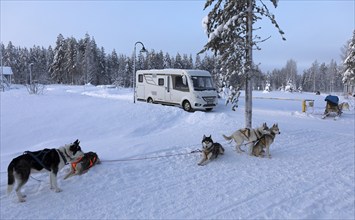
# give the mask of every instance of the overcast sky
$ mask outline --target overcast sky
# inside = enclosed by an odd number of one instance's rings
[[[57,37],[60,33],[66,38],[71,36],[77,39],[84,39],[86,32],[95,39],[97,46],[105,48],[107,53],[111,53],[114,48],[118,54],[132,55],[135,41],[142,41],[148,50],[162,51],[174,56],[178,53],[183,54],[192,54],[193,58],[203,47],[208,39],[202,27],[202,18],[207,15],[211,8],[203,10],[206,0],[166,1],[162,0],[158,1],[82,1],[33,1],[1,0],[1,42],[6,46],[10,40],[13,45],[30,48],[34,46],[42,46],[46,48],[50,45],[54,48]],[[274,27],[266,18],[258,24],[262,29],[253,33],[265,37],[272,36],[269,40],[259,45],[263,50],[254,52],[254,63],[260,63],[260,68],[265,71],[284,67],[288,59],[292,59],[297,62],[298,72],[302,73],[305,68],[309,68],[314,61],[329,63],[333,59],[340,63],[340,48],[352,37],[352,33],[355,28],[355,0],[280,0],[279,5],[275,10],[268,0],[264,0],[280,25],[285,34],[287,41],[283,41]]]

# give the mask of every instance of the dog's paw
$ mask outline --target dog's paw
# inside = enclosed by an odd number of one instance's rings
[[[54,191],[57,193],[62,192],[62,189],[58,188],[57,187]]]

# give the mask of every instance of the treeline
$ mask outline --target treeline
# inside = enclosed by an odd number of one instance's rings
[[[280,69],[274,69],[271,73],[267,73],[266,78],[270,83],[273,90],[281,88],[286,86],[288,82],[291,82],[296,89],[300,89],[304,91],[315,92],[315,91],[326,92],[330,93],[333,92],[342,92],[344,86],[342,80],[343,67],[338,65],[333,59],[329,64],[323,63],[319,63],[318,61],[314,61],[308,69],[304,70],[302,74],[297,74],[297,66],[295,60],[289,60],[284,68]]]
[[[10,41],[6,47],[1,43],[1,49],[3,57],[3,65],[12,67],[14,75],[14,83],[21,84],[28,84],[31,71],[32,81],[44,84],[66,84],[81,85],[89,83],[96,85],[105,85],[112,84],[122,87],[131,87],[133,75],[133,52],[131,56],[119,54],[114,50],[107,55],[103,47],[98,47],[93,37],[86,34],[84,38],[78,40],[73,37],[65,38],[60,33],[57,38],[55,48],[35,46],[29,49],[14,46]],[[326,92],[343,91],[343,85],[341,79],[341,69],[334,60],[329,64],[314,62],[310,68],[306,70],[301,75],[297,71],[297,65],[295,61],[289,60],[284,68],[280,69],[276,69],[271,72],[264,73],[256,67],[253,81],[254,89],[263,89],[268,81],[271,85],[272,89],[276,90],[286,86],[287,82],[292,82],[296,88],[301,88],[305,91],[317,91]],[[195,56],[184,54],[182,55],[178,53],[174,56],[162,51],[157,52],[152,50],[146,53],[137,53],[136,60],[136,70],[143,69],[157,69],[170,68],[193,69],[202,69],[211,72],[218,87],[225,85],[243,88],[244,81],[240,76],[236,75],[226,78],[218,58],[212,55],[205,55],[202,59],[200,55]]]

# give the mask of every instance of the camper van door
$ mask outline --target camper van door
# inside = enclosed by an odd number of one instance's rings
[[[159,75],[153,74],[153,79],[154,77],[157,81],[157,86],[155,86],[155,91],[153,90],[153,96],[155,92],[156,97],[155,99],[158,101],[165,101],[166,86],[167,76],[165,75]]]
[[[171,77],[170,75],[166,75],[165,84],[165,101],[167,102],[171,102]]]

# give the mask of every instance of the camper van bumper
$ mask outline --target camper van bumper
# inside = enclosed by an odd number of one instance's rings
[[[218,101],[217,97],[211,96],[207,97],[203,97],[202,100],[200,97],[194,104],[194,108],[197,109],[213,108],[213,107],[217,106],[218,102]]]
[[[199,103],[195,103],[195,107],[201,107],[206,108],[204,107],[208,108],[210,107],[214,107],[217,105],[215,104],[204,104],[204,105]]]

